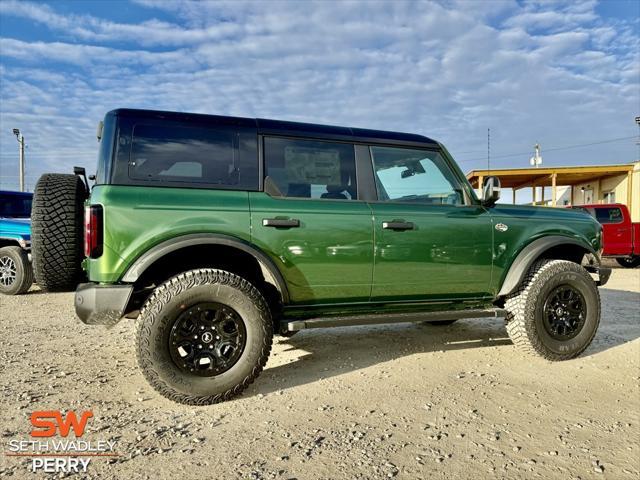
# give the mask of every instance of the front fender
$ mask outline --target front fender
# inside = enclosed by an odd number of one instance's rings
[[[512,293],[520,283],[533,263],[546,251],[554,247],[562,245],[570,245],[581,248],[585,251],[594,255],[599,260],[598,254],[589,243],[578,238],[557,235],[543,237],[535,240],[523,248],[514,260],[508,270],[497,296],[501,297]]]

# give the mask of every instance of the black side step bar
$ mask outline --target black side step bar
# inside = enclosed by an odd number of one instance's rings
[[[296,331],[306,329],[351,326],[416,322],[429,321],[442,321],[475,318],[501,318],[506,317],[507,312],[503,309],[496,308],[494,309],[457,310],[434,312],[391,313],[345,316],[337,316],[318,318],[312,318],[303,320],[283,321],[280,323],[281,331]]]

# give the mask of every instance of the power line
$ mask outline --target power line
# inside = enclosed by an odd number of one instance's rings
[[[569,149],[578,148],[602,144],[610,143],[637,138],[636,136],[632,136],[628,137],[623,137],[617,138],[582,144],[578,144],[566,146],[558,147],[545,148],[545,152],[566,150]],[[523,152],[514,153],[506,154],[502,155],[492,156],[493,159],[502,158],[507,158],[517,156],[530,154],[530,151],[525,151]],[[462,163],[476,161],[481,161],[484,159],[476,158],[475,159],[457,160],[458,163]]]

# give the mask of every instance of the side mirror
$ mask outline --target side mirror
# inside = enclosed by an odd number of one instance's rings
[[[483,191],[482,205],[490,207],[496,204],[500,197],[500,192],[501,186],[499,178],[495,176],[490,176],[485,178],[482,189]]]

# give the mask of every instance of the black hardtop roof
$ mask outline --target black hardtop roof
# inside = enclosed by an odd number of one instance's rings
[[[430,138],[416,134],[357,128],[266,119],[224,116],[190,113],[160,111],[136,109],[117,109],[108,113],[116,116],[163,119],[178,121],[195,122],[203,124],[220,125],[234,125],[257,129],[258,133],[265,134],[274,134],[296,136],[307,136],[320,139],[324,138],[351,141],[371,142],[397,144],[405,144],[417,146],[432,146],[437,145],[436,141]]]

